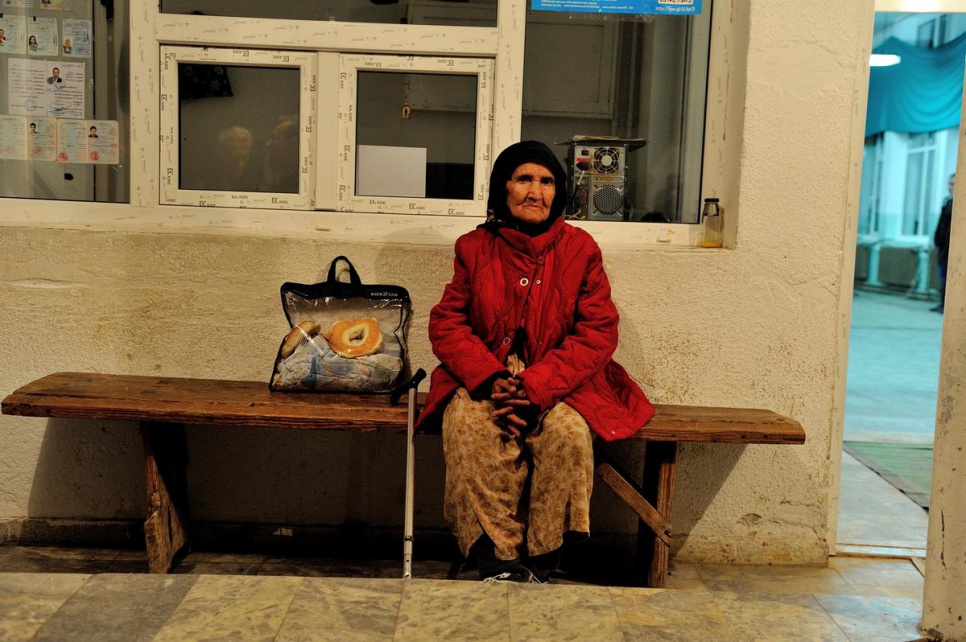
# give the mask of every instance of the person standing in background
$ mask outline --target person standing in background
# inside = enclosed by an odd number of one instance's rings
[[[934,241],[937,257],[937,275],[940,282],[940,294],[939,303],[930,310],[941,313],[944,311],[944,306],[950,237],[953,196],[955,181],[955,173],[949,176],[948,185],[949,195],[943,205],[934,235]]]

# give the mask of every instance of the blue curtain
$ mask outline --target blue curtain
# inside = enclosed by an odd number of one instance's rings
[[[893,67],[871,67],[866,128],[866,137],[886,131],[904,133],[924,133],[959,126],[964,80],[964,63],[966,59],[966,33],[939,48],[931,49],[918,48],[895,38],[890,38],[872,52],[899,55],[902,61]]]

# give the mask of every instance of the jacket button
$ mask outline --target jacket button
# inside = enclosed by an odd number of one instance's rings
[[[511,343],[511,339],[509,337],[505,337],[503,340],[503,345],[508,345]]]
[[[520,285],[525,287],[526,286],[529,284],[529,279],[525,277],[520,279]]]
[[[541,284],[541,280],[539,279],[538,278],[535,282],[535,285],[539,285]]]

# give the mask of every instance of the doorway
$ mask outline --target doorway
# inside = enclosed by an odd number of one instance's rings
[[[899,555],[915,558],[925,557],[934,428],[942,334],[941,287],[937,274],[933,233],[944,205],[952,196],[946,184],[956,165],[966,32],[966,7],[940,7],[949,13],[909,13],[899,2],[877,1],[872,53],[890,55],[891,70],[872,67],[862,174],[848,366],[836,553]],[[896,117],[895,100],[932,94],[928,91],[911,92],[902,83],[931,81],[944,89],[936,94],[948,101],[945,112],[936,105],[909,104],[905,119]],[[943,56],[954,63],[945,69],[945,78],[938,72]],[[916,109],[930,113],[915,122]]]

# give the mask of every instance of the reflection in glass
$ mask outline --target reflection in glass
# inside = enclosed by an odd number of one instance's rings
[[[297,68],[279,68],[179,63],[179,118],[180,140],[179,172],[181,189],[198,190],[298,193],[299,183],[299,129],[298,124],[300,73]]]
[[[496,1],[454,2],[444,4],[433,0],[399,0],[392,2],[353,0],[319,0],[315,2],[305,2],[294,0],[287,2],[268,2],[213,0],[161,0],[161,12],[173,14],[188,14],[199,13],[212,16],[352,22],[387,24],[436,24],[485,26],[496,27]]]
[[[570,162],[571,187],[583,181],[591,186],[582,201],[588,205],[579,217],[602,220],[697,222],[701,207],[701,178],[712,2],[706,0],[702,13],[695,17],[665,16],[570,16],[528,12],[525,51],[522,138],[557,143],[579,136],[647,140],[646,146],[619,150],[603,171],[582,168],[579,153]],[[603,209],[594,205],[597,196],[609,196],[622,193],[621,211],[610,212],[611,199]],[[568,146],[556,146],[561,162],[566,162]],[[602,146],[588,146],[590,160]]]
[[[478,78],[474,75],[359,71],[358,76],[356,145],[407,148],[411,151],[425,149],[425,194],[427,198],[473,199],[474,155],[476,136],[476,99]],[[403,196],[400,194],[382,194],[384,196]],[[401,154],[412,158],[416,154]]]

